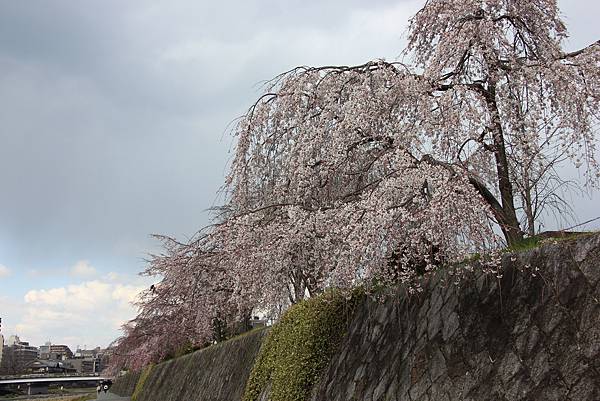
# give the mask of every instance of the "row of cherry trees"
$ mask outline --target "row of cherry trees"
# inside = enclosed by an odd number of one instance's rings
[[[595,137],[600,117],[600,42],[569,54],[560,47],[567,33],[554,0],[429,0],[410,22],[406,56],[410,64],[376,61],[353,67],[300,67],[278,76],[236,126],[237,148],[225,186],[226,203],[215,217],[218,222],[202,231],[194,240],[184,243],[163,236],[164,254],[152,256],[145,274],[161,278],[141,299],[139,316],[127,324],[115,350],[115,362],[135,368],[163,358],[182,346],[207,344],[256,310],[277,314],[283,307],[331,287],[347,288],[373,282],[403,282],[417,290],[415,277],[430,272],[441,264],[461,261],[474,252],[486,252],[504,243],[513,244],[538,230],[541,213],[554,208],[560,215],[567,206],[563,195],[570,182],[560,177],[556,170],[566,161],[583,168],[583,185],[597,185],[599,170],[595,157]]]

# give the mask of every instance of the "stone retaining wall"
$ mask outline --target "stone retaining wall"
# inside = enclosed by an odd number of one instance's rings
[[[138,398],[138,401],[220,401],[240,400],[266,330],[259,330],[178,358],[157,365],[153,367]]]
[[[325,401],[346,400],[450,401],[461,400],[485,401],[520,400],[600,401],[600,236],[594,236],[552,244],[504,259],[505,271],[501,279],[475,273],[458,287],[441,285],[438,278],[420,295],[382,304],[372,301],[365,302],[355,316],[348,335],[315,391],[313,400]],[[518,271],[522,265],[530,265],[529,272]]]
[[[132,395],[135,389],[135,387],[140,377],[141,371],[136,372],[129,372],[123,376],[116,379],[111,387],[110,391],[122,397],[128,397]]]
[[[450,277],[441,272],[417,296],[398,296],[383,303],[368,299],[359,306],[343,342],[313,392],[312,401],[360,400],[369,401],[468,401],[600,401],[600,234],[573,240],[563,241],[504,258],[504,272],[501,279],[475,271],[458,286],[442,283]],[[148,377],[139,401],[239,401],[264,335],[259,331],[156,366]],[[113,388],[124,387],[124,394],[133,392],[131,383],[118,383]]]

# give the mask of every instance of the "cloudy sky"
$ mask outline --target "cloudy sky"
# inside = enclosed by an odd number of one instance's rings
[[[118,335],[118,326],[135,314],[129,303],[150,282],[136,275],[144,266],[143,258],[158,247],[148,234],[163,233],[186,239],[209,221],[206,209],[215,204],[229,158],[232,141],[227,132],[228,123],[238,116],[259,96],[261,82],[297,65],[356,64],[375,58],[396,59],[404,46],[407,20],[425,1],[380,0],[286,1],[277,0],[152,2],[146,1],[5,0],[0,2],[0,311],[5,336],[16,333],[37,346],[47,340],[71,345],[105,346]],[[600,38],[596,16],[600,14],[600,3],[587,0],[562,0],[562,9],[571,32],[567,47],[574,50]],[[596,193],[590,198],[574,198],[580,221],[600,215],[592,205],[600,199]]]

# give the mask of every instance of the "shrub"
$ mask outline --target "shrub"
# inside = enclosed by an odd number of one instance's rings
[[[310,392],[328,363],[344,335],[358,300],[362,297],[362,291],[356,290],[347,296],[340,291],[331,290],[317,297],[302,301],[290,308],[272,328],[263,343],[247,384],[243,401],[257,401],[264,390],[271,384],[270,401],[301,401],[309,398]]]

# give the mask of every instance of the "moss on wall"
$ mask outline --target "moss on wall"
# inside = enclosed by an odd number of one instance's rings
[[[329,291],[324,294],[301,302],[290,308],[270,331],[262,346],[247,384],[243,401],[258,401],[265,390],[270,387],[269,399],[273,401],[299,401],[308,399],[311,391],[335,351],[346,331],[357,302],[362,296],[359,290],[348,296],[339,291]]]
[[[142,371],[135,387],[135,389],[131,397],[131,401],[138,401],[139,397],[142,392],[147,379],[150,375],[151,372],[154,365],[152,364],[142,370],[144,371]]]

